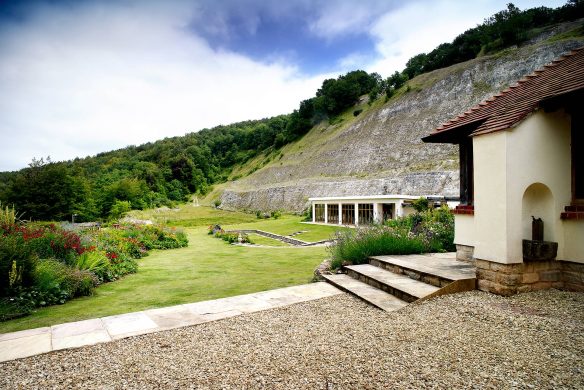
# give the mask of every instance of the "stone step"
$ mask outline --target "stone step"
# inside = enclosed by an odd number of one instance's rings
[[[327,281],[342,290],[352,294],[376,307],[386,311],[394,311],[408,305],[408,303],[394,296],[353,278],[345,274],[336,274],[334,275],[322,275]]]
[[[369,264],[361,264],[344,267],[348,276],[368,284],[387,293],[391,294],[400,299],[407,302],[413,302],[421,298],[425,297],[434,293],[441,288],[416,280],[404,275],[394,273],[379,267]]]
[[[369,258],[369,264],[397,274],[405,275],[412,279],[420,281],[438,287],[443,287],[455,281],[469,279],[473,279],[477,276],[474,265],[455,260],[455,254],[446,253],[444,254],[419,255],[381,256],[374,256]]]

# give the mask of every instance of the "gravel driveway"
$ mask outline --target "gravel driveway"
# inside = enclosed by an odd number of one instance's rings
[[[563,292],[552,290],[504,298],[477,291],[441,297],[388,314],[373,308],[346,294],[186,328],[116,341],[111,343],[52,353],[0,364],[0,389],[20,388],[242,388],[321,389],[388,388],[397,389],[440,388],[444,389],[473,388],[532,388],[539,389],[584,388],[584,294]]]

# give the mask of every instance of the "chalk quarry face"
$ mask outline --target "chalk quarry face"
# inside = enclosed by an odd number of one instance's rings
[[[222,207],[229,209],[303,211],[309,197],[389,194],[458,196],[458,149],[457,145],[425,144],[420,139],[436,127],[556,58],[563,53],[582,45],[584,41],[575,39],[546,44],[542,43],[508,51],[503,55],[484,57],[425,74],[410,81],[411,90],[383,104],[378,102],[351,121],[347,119],[339,124],[317,126],[295,144],[284,147],[282,157],[273,161],[245,178],[229,183],[221,197]]]

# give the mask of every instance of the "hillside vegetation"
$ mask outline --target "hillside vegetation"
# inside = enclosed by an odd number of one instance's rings
[[[33,160],[29,167],[17,172],[0,172],[0,200],[21,210],[24,218],[48,220],[70,219],[74,216],[77,221],[116,218],[129,210],[173,205],[189,199],[192,194],[206,195],[209,201],[221,201],[224,207],[254,210],[282,209],[301,211],[308,196],[378,194],[388,193],[457,195],[457,150],[449,145],[429,146],[421,143],[420,138],[438,124],[570,49],[582,45],[582,21],[576,19],[584,14],[584,2],[577,0],[554,10],[543,7],[521,11],[512,5],[433,51],[413,57],[402,72],[395,71],[388,79],[359,70],[324,81],[314,97],[301,102],[298,109],[288,115],[221,126],[138,146],[133,146],[67,162],[55,162],[42,158]]]

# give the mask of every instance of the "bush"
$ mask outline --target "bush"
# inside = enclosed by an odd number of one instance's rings
[[[85,270],[91,272],[97,276],[100,281],[107,280],[107,276],[109,271],[111,271],[111,265],[109,260],[105,252],[100,250],[95,250],[91,251],[87,251],[80,255],[77,259],[74,267],[80,270]]]
[[[436,209],[431,209],[394,220],[387,221],[386,226],[373,226],[350,231],[337,233],[335,244],[329,247],[332,259],[332,268],[339,268],[346,262],[354,264],[359,264],[367,262],[369,256],[384,255],[402,255],[429,252],[437,252],[452,251],[456,248],[453,242],[454,236],[454,218],[447,206]]]
[[[430,206],[428,199],[424,197],[421,197],[415,200],[414,200],[412,205],[415,210],[419,213],[423,212],[428,210]]]
[[[247,234],[243,233],[235,232],[227,232],[221,231],[215,233],[215,238],[220,238],[227,242],[231,244],[234,243],[246,243],[251,244],[252,242]]]
[[[97,278],[94,274],[87,270],[74,269],[57,260],[49,259],[39,261],[34,273],[35,281],[34,286],[44,300],[36,304],[43,306],[56,303],[63,303],[67,300],[76,296],[90,295],[98,282]]]
[[[33,273],[38,256],[26,245],[22,234],[12,234],[7,236],[0,236],[0,295],[7,295],[12,290],[24,286],[24,287],[32,285],[33,281]]]
[[[282,213],[279,211],[272,211],[270,215],[271,217],[275,219],[279,219],[281,217]]]
[[[332,256],[331,268],[338,268],[342,266],[344,261],[354,264],[361,264],[367,262],[368,257],[378,255],[390,255],[423,253],[425,249],[424,241],[417,237],[408,235],[402,231],[383,226],[374,226],[366,228],[360,228],[355,231],[337,232],[335,239],[335,244],[328,248]]]

